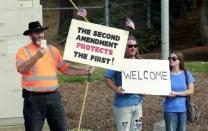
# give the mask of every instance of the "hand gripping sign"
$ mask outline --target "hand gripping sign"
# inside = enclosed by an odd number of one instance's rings
[[[64,59],[67,60],[93,66],[116,70],[120,71],[122,66],[123,59],[129,32],[124,30],[114,28],[96,24],[91,23],[72,19],[69,32],[68,35],[64,53]]]

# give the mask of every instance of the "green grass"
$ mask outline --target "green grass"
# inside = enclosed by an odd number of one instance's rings
[[[187,70],[188,70],[192,72],[193,72],[208,73],[208,62],[187,62],[185,63]]]
[[[73,76],[69,77],[62,74],[58,74],[58,78],[60,83],[64,83],[75,82],[83,82],[87,81],[87,76]],[[100,68],[96,68],[96,69],[93,75],[92,76],[92,81],[103,81],[104,77],[104,71],[105,69]]]

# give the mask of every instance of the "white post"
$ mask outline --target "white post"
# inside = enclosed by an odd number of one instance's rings
[[[163,59],[167,59],[169,54],[169,0],[161,0],[161,58]]]
[[[109,0],[105,0],[105,9],[104,7],[105,11],[105,15],[104,13],[105,17],[105,25],[108,26],[109,26]]]

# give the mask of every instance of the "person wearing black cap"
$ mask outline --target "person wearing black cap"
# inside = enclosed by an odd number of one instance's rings
[[[78,69],[73,67],[69,67],[67,63],[63,59],[57,48],[51,45],[46,46],[46,41],[44,37],[44,31],[50,27],[42,27],[38,20],[37,21],[29,23],[29,29],[22,34],[30,37],[31,41],[29,44],[19,49],[16,54],[16,66],[17,70],[22,76],[22,87],[24,102],[23,112],[25,123],[25,131],[41,131],[43,127],[45,119],[46,118],[49,125],[51,131],[67,131],[66,117],[63,105],[61,101],[61,96],[58,91],[58,87],[57,70],[64,74],[68,76],[75,75],[88,75],[94,73],[94,67],[89,67],[82,69]]]

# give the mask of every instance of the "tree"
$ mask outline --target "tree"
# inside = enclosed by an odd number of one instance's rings
[[[59,35],[58,39],[59,43],[63,45],[65,43],[69,28],[71,21],[71,20],[73,17],[73,10],[60,10],[59,21],[59,32],[58,30]],[[61,8],[66,7],[72,7],[72,6],[68,0],[61,0],[59,1],[60,5]]]
[[[208,44],[208,27],[207,23],[206,10],[206,2],[207,4],[206,0],[198,0],[198,9],[199,7],[198,13],[199,17],[199,21],[198,24],[199,22],[199,27],[200,31],[201,41],[200,41],[202,45],[207,44]]]

